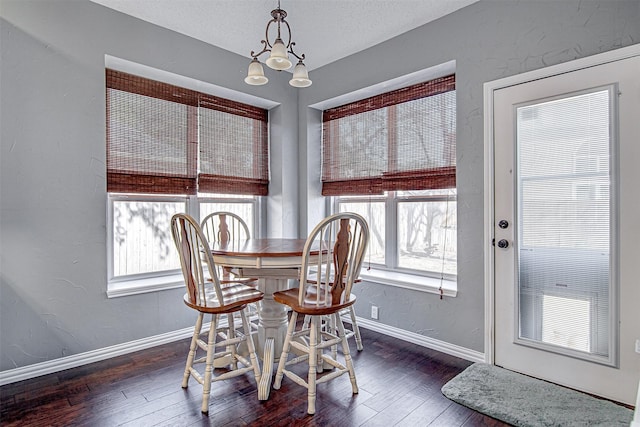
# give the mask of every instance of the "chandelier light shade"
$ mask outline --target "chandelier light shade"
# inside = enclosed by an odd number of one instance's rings
[[[308,76],[307,69],[301,59],[294,68],[293,77],[289,82],[291,86],[303,88],[301,87],[309,87],[312,83]]]
[[[271,50],[271,53],[269,57],[266,61],[267,66],[275,70],[284,70],[288,69],[292,66],[292,62],[289,60],[285,45],[279,37],[275,42]]]
[[[295,44],[292,40],[290,27],[286,19],[287,13],[280,8],[280,3],[278,0],[278,7],[271,11],[272,18],[267,24],[265,35],[265,39],[261,41],[263,49],[257,53],[255,51],[251,51],[252,60],[249,65],[248,73],[245,82],[251,85],[263,85],[267,83],[268,79],[264,74],[264,70],[259,58],[263,54],[269,52],[269,56],[265,62],[268,67],[277,71],[288,70],[293,64],[288,55],[290,54],[299,60],[294,68],[293,77],[289,82],[291,86],[302,88],[310,86],[312,82],[309,78],[307,69],[304,63],[305,55],[299,55],[294,52],[293,48]],[[277,36],[273,43],[269,40],[269,29],[274,23],[277,27]],[[283,41],[281,32],[282,28],[286,28],[287,42]]]
[[[249,66],[248,74],[245,80],[246,83],[252,85],[263,85],[268,82],[268,78],[264,75],[264,71],[262,65],[256,57],[251,62]]]

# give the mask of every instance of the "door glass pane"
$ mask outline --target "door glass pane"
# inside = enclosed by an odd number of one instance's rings
[[[611,303],[610,298],[611,192],[610,90],[598,90],[519,107],[517,113],[518,217],[519,337],[520,342],[563,352],[592,360],[608,359],[610,348]]]

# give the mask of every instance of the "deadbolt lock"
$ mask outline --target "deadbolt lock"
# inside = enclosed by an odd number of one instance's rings
[[[498,247],[503,249],[508,248],[509,244],[508,240],[504,239],[502,239],[498,241]]]

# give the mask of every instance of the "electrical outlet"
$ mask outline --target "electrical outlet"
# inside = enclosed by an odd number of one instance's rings
[[[377,320],[378,318],[378,307],[372,305],[371,308],[371,318]]]
[[[636,339],[635,346],[635,352],[640,353],[640,339]]]

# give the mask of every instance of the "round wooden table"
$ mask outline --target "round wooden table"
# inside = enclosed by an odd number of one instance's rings
[[[266,400],[269,395],[273,371],[273,364],[281,354],[288,325],[288,314],[287,307],[274,301],[272,293],[287,289],[289,279],[299,279],[299,271],[301,264],[303,251],[306,239],[266,238],[213,244],[211,249],[215,263],[231,269],[233,273],[241,277],[251,277],[258,278],[259,289],[264,293],[264,298],[258,305],[258,333],[257,352],[262,355],[263,361],[262,375],[258,385],[258,396],[260,400]]]

